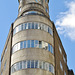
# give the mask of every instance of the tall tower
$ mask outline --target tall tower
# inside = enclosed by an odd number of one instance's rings
[[[12,24],[5,44],[2,54],[1,59],[1,68],[0,75],[66,75],[70,74],[74,75],[73,72],[74,71],[69,70],[67,66],[67,56],[64,49],[61,41],[55,27],[54,23],[50,20],[49,15],[49,8],[48,6],[49,0],[18,0],[19,3],[18,16],[14,23]]]
[[[49,19],[49,13],[48,4],[49,0],[19,0],[19,10],[18,10],[19,12],[18,17],[14,23],[13,28],[13,33],[12,44],[12,48],[11,65],[11,75],[54,75],[54,65],[55,67],[54,60],[54,50],[53,46],[54,48],[53,37],[53,26],[50,20]]]

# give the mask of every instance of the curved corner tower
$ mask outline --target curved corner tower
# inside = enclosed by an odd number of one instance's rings
[[[12,48],[11,65],[11,75],[54,75],[55,73],[54,69],[55,65],[54,58],[54,50],[53,33],[53,27],[52,23],[49,18],[49,11],[48,4],[49,0],[19,0],[19,10],[18,17],[14,23],[13,27],[13,31]]]

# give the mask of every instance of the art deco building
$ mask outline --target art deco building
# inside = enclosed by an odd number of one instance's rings
[[[54,24],[50,19],[49,12],[49,8],[48,6],[49,0],[19,0],[19,10],[18,16],[14,23],[11,24],[11,26],[4,48],[1,59],[1,70],[0,74],[3,75],[68,75],[67,60],[67,56],[63,47],[60,39],[57,32]]]

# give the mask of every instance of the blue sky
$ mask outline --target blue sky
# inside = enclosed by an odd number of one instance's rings
[[[69,62],[67,62],[70,69],[72,68],[74,71],[75,74],[75,58],[74,60],[75,54],[75,20],[74,22],[75,18],[75,0],[50,0],[49,4],[50,14],[49,12],[50,16],[50,20],[51,18],[52,22],[53,20],[56,26],[60,37],[65,50],[67,55],[67,61]],[[18,13],[18,0],[1,0],[0,3],[0,58],[1,56],[2,50],[3,50],[6,39],[10,28],[12,22],[14,22],[17,17]]]

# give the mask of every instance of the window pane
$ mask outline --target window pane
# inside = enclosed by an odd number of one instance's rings
[[[45,62],[43,62],[43,69],[45,69]]]
[[[28,29],[27,23],[25,23],[25,29]]]
[[[39,61],[39,68],[43,69],[42,68],[42,61]]]
[[[27,68],[30,68],[30,60],[28,60],[27,63]]]
[[[34,23],[32,23],[32,29],[34,29]]]
[[[30,48],[30,40],[27,40],[27,48]]]
[[[20,49],[23,49],[23,42],[20,42]]]
[[[34,40],[31,40],[31,47],[34,48]]]
[[[35,29],[38,29],[38,23],[35,23]]]
[[[35,64],[35,68],[38,68],[38,61],[36,59]]]
[[[49,70],[51,73],[51,64],[49,64]]]
[[[20,69],[22,69],[22,62],[20,62]]]
[[[24,41],[24,48],[28,48],[26,46],[26,41]]]
[[[30,23],[28,23],[28,29],[30,29]]]
[[[50,44],[48,44],[48,51],[50,51]]]
[[[42,41],[39,41],[39,48],[42,48]]]
[[[34,60],[32,60],[31,63],[31,68],[34,68]]]
[[[38,40],[35,40],[35,47],[38,48]]]
[[[25,69],[26,67],[26,61],[22,61],[22,69]]]

